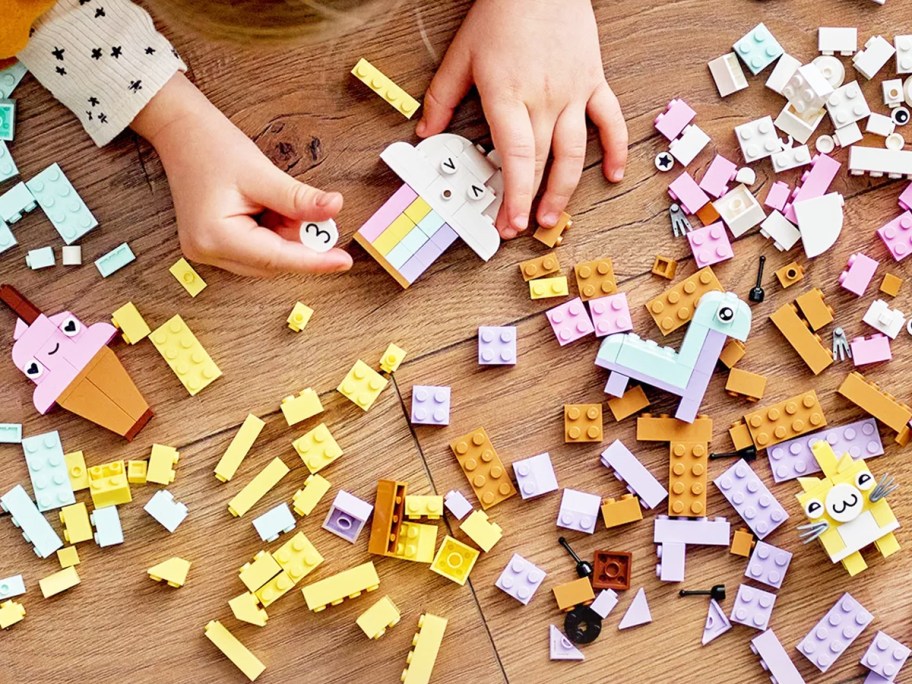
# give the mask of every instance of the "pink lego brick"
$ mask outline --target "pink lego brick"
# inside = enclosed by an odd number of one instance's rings
[[[839,275],[839,282],[843,288],[851,292],[859,297],[863,295],[874,275],[879,264],[880,263],[861,253],[855,253],[849,257],[846,269]]]
[[[862,657],[860,663],[872,672],[882,677],[888,681],[893,681],[910,655],[910,649],[882,631],[877,631],[868,649]]]
[[[810,168],[803,172],[798,185],[792,193],[792,200],[785,206],[784,216],[797,225],[797,218],[793,206],[797,203],[825,195],[830,185],[841,167],[842,164],[825,154],[817,154],[812,159]]]
[[[685,544],[678,542],[667,542],[662,544],[657,545],[656,549],[659,562],[656,566],[656,574],[662,582],[680,582],[684,581],[685,569],[685,556],[686,548]]]
[[[746,461],[739,460],[713,482],[761,541],[789,517],[787,512],[750,467]]]
[[[742,584],[739,587],[731,613],[729,617],[731,621],[763,631],[767,629],[777,595]]]
[[[898,199],[898,203],[902,209],[907,211],[912,209],[912,183],[910,183],[901,194]]]
[[[826,672],[836,660],[854,641],[873,619],[873,615],[869,612],[848,593],[845,593],[827,613],[811,630],[797,646],[798,650],[816,667],[822,672]]]
[[[615,440],[601,455],[601,463],[606,467],[612,469],[617,479],[625,483],[629,492],[639,497],[641,505],[650,509],[655,507],[667,498],[668,492],[661,484],[632,453],[620,440]]]
[[[557,521],[557,526],[591,534],[595,532],[595,525],[598,517],[601,501],[600,496],[566,488],[563,493],[561,504]]]
[[[418,196],[410,186],[403,184],[361,227],[359,231],[371,244]]]
[[[861,337],[853,339],[850,344],[854,365],[857,367],[892,360],[889,338],[881,334],[875,334],[867,338]]]
[[[613,334],[632,330],[632,322],[626,293],[618,293],[589,301],[589,306],[591,317],[597,338]]]
[[[668,193],[672,198],[680,203],[687,213],[694,214],[709,202],[710,198],[699,186],[690,174],[685,170],[668,186]]]
[[[896,261],[900,261],[907,257],[912,251],[912,212],[907,210],[902,214],[877,230],[877,234],[882,240]]]
[[[791,194],[792,190],[790,186],[786,183],[781,181],[777,181],[771,185],[770,189],[764,202],[765,206],[782,212]]]
[[[749,578],[777,589],[781,588],[786,573],[792,559],[792,553],[774,546],[763,541],[757,541],[744,574]]]
[[[687,238],[694,256],[697,266],[701,268],[733,258],[733,251],[724,226],[720,221],[707,226],[687,233]]]
[[[867,418],[862,420],[829,428],[786,441],[766,449],[774,479],[778,483],[801,477],[811,476],[821,470],[811,450],[811,444],[821,440],[827,441],[838,456],[848,452],[854,460],[871,458],[885,454],[875,418]]]
[[[728,183],[734,180],[737,170],[737,166],[722,156],[717,154],[708,168],[698,186],[713,197],[717,199],[729,191]]]
[[[655,127],[664,137],[670,141],[678,137],[685,127],[692,122],[696,115],[695,111],[681,99],[675,98],[670,101],[666,107],[665,111],[657,116],[654,121]]]
[[[763,668],[777,684],[805,684],[805,681],[781,644],[771,628],[751,640],[750,648],[760,659]]]
[[[698,519],[671,518],[661,515],[655,518],[654,531],[654,543],[661,544],[672,542],[679,542],[684,544],[722,546],[728,546],[730,537],[730,525],[725,518],[716,518],[711,520],[704,518]]]
[[[731,624],[718,602],[714,599],[710,599],[708,613],[705,624],[701,643],[705,646],[722,634],[731,629]]]
[[[594,326],[581,299],[578,297],[550,310],[546,314],[558,341],[561,346],[571,343],[594,332]]]

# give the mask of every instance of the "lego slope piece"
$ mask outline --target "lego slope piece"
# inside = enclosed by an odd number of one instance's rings
[[[796,647],[816,667],[822,672],[826,672],[835,661],[854,641],[873,619],[873,615],[869,612],[848,593],[846,592]]]
[[[897,296],[903,284],[904,280],[891,273],[886,273],[878,290],[892,297]]]
[[[546,576],[545,572],[515,552],[495,583],[497,587],[524,605],[528,605]]]
[[[781,443],[768,449],[767,452],[774,480],[778,483],[820,472],[820,468],[811,450],[811,445],[819,439],[828,442],[836,453],[840,455],[847,453],[855,460],[875,457],[883,454],[884,450],[874,417],[828,429]]]
[[[869,647],[860,660],[861,664],[872,672],[890,681],[894,679],[909,657],[910,649],[882,631],[877,631]]]
[[[429,568],[434,572],[460,585],[464,585],[479,556],[480,552],[446,534]]]
[[[653,299],[646,303],[646,307],[662,334],[666,335],[686,324],[692,319],[697,303],[706,292],[713,291],[722,291],[722,287],[712,270],[707,266]]]
[[[421,104],[409,95],[369,62],[361,57],[351,72],[354,76],[387,102],[408,119],[412,117]]]
[[[301,589],[309,610],[316,612],[320,612],[330,605],[337,605],[347,598],[355,598],[365,591],[369,592],[375,590],[379,587],[380,580],[372,562],[367,562],[306,586]]]
[[[325,424],[322,423],[315,428],[292,442],[293,448],[313,475],[343,455],[343,451]]]
[[[190,296],[195,298],[207,285],[191,265],[183,258],[182,258],[169,268],[169,271],[187,292]]]
[[[97,545],[102,548],[123,543],[124,539],[120,518],[116,506],[112,505],[101,508],[96,508],[90,515],[90,519],[95,531],[94,539]]]
[[[586,493],[571,489],[564,489],[557,521],[557,526],[590,534],[594,533],[601,502],[601,496]]]
[[[288,327],[294,332],[301,332],[306,326],[313,315],[314,310],[300,302],[296,302],[287,320]]]
[[[484,428],[480,428],[450,443],[450,447],[482,506],[485,510],[516,494],[516,490],[511,481]]]
[[[715,599],[711,599],[709,605],[708,613],[705,624],[701,642],[704,646],[717,638],[717,637],[731,629],[731,624],[729,620],[725,615],[721,607]]]
[[[57,557],[62,569],[75,566],[79,564],[80,560],[76,546],[67,546],[57,551]]]
[[[748,87],[748,83],[735,53],[728,53],[708,62],[708,68],[721,98],[723,98]]]
[[[239,430],[217,464],[214,472],[217,479],[222,482],[226,482],[231,479],[246,456],[265,425],[265,422],[252,414],[248,414]]]
[[[126,343],[133,345],[145,338],[152,332],[136,307],[132,302],[128,302],[115,311],[112,315],[111,323],[116,328],[120,330],[123,338]]]
[[[687,213],[694,214],[699,210],[710,202],[710,198],[700,187],[691,175],[685,170],[673,181],[669,185],[667,191],[670,197],[681,205]]]
[[[356,623],[369,639],[378,639],[384,635],[387,629],[396,625],[400,620],[401,616],[399,610],[393,601],[388,596],[384,596],[365,611],[356,619]]]
[[[516,328],[512,326],[499,327],[491,326],[481,326],[478,330],[478,364],[483,365],[515,365],[517,361],[517,335]]]
[[[61,261],[62,265],[67,266],[78,266],[82,265],[82,251],[80,245],[64,245],[61,249],[62,260]]]
[[[33,547],[37,555],[41,558],[46,558],[62,547],[63,543],[53,529],[28,496],[22,485],[17,485],[0,498],[0,508],[10,514],[13,523],[22,531],[22,535]]]
[[[554,624],[549,625],[549,654],[550,660],[584,660],[584,656]]]
[[[290,532],[294,529],[296,522],[287,503],[282,503],[275,506],[253,520],[253,526],[263,542],[272,542],[278,539],[281,534]]]
[[[296,395],[291,395],[283,398],[281,402],[280,407],[287,424],[291,426],[295,425],[307,419],[320,414],[324,409],[316,391],[311,388],[306,388]]]
[[[614,418],[618,422],[643,410],[650,406],[650,402],[641,386],[637,385],[629,388],[621,397],[611,397],[607,402],[610,410]]]
[[[751,640],[750,647],[753,653],[759,657],[763,668],[777,684],[806,684],[804,680],[784,649],[773,631],[769,629]]]
[[[11,600],[0,604],[0,630],[4,630],[21,621],[24,617],[26,613],[23,605]]]
[[[179,460],[179,452],[175,449],[168,446],[157,444],[153,444],[148,464],[146,479],[148,482],[165,485],[171,484],[174,480],[176,476],[174,469]]]
[[[625,484],[629,492],[638,496],[642,505],[648,508],[654,508],[668,496],[667,491],[659,482],[620,440],[615,440],[601,455],[600,459],[602,464],[613,471],[616,478]]]
[[[179,557],[173,557],[148,569],[147,573],[152,580],[158,582],[164,581],[170,586],[176,588],[182,587],[185,582],[191,566],[191,562]]]
[[[891,339],[895,339],[902,329],[905,323],[905,317],[904,313],[896,309],[892,309],[882,300],[875,300],[869,307],[862,319],[865,323],[871,326]]]
[[[388,383],[387,379],[382,376],[362,361],[358,360],[337,388],[340,393],[365,411],[369,410]]]
[[[744,520],[761,541],[788,518],[788,514],[751,468],[746,461],[740,459],[713,482]]]
[[[695,111],[691,108],[683,100],[675,98],[671,100],[666,107],[665,111],[659,114],[654,121],[655,128],[669,141],[673,140],[679,136],[686,126],[692,122],[696,115]]]
[[[652,622],[652,618],[644,588],[641,587],[638,591],[619,624],[618,629],[620,630],[638,626]]]
[[[426,386],[414,385],[412,391],[411,422],[413,424],[443,426],[449,425],[451,397],[451,388],[447,386]]]
[[[593,603],[589,607],[603,619],[615,608],[618,602],[617,593],[609,588],[600,592]]]
[[[74,243],[99,224],[56,162],[48,167],[25,183],[34,198],[67,245]]]
[[[268,620],[268,615],[265,610],[261,608],[258,600],[256,596],[249,592],[245,592],[228,601],[228,603],[234,615],[238,620],[261,627],[265,626]]]
[[[172,494],[166,490],[160,490],[154,494],[143,509],[172,534],[188,515],[188,508],[182,503],[175,501]]]
[[[218,620],[208,622],[204,629],[206,637],[251,681],[255,681],[265,669],[265,665],[252,653],[230,632]]]
[[[241,517],[247,512],[287,474],[290,470],[279,457],[276,457],[247,484],[228,504],[229,513],[235,517]]]
[[[894,47],[881,36],[877,35],[868,39],[863,50],[858,51],[852,58],[853,66],[868,80],[872,79],[888,61],[892,58],[896,51]]]
[[[150,337],[153,344],[185,387],[191,396],[194,396],[223,374],[180,316],[176,315],[153,332]]]
[[[39,511],[46,511],[70,505],[75,503],[75,495],[71,486],[59,434],[57,431],[26,438],[21,442]]]
[[[71,566],[63,569],[53,574],[39,580],[39,586],[44,598],[49,598],[65,591],[79,584],[80,579],[75,567]]]
[[[692,123],[684,129],[679,137],[669,143],[669,151],[674,158],[684,166],[688,166],[705,147],[709,144],[710,140],[709,136],[696,125]]]
[[[311,513],[322,498],[330,489],[330,482],[319,475],[315,474],[310,474],[305,481],[304,487],[296,492],[293,497],[293,508],[296,513],[301,516],[305,516]]]
[[[239,571],[239,579],[251,592],[255,592],[280,573],[283,569],[272,555],[264,551],[260,551],[254,557],[252,561],[244,564]]]

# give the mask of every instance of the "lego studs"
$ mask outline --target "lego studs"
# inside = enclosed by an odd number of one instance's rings
[[[558,540],[559,544],[564,547],[576,563],[576,571],[579,577],[584,578],[591,577],[594,571],[593,566],[588,562],[581,559],[570,546],[565,537],[561,536]],[[576,642],[579,643],[589,643],[587,642]]]
[[[679,597],[706,595],[710,596],[712,600],[720,601],[724,601],[726,597],[725,584],[718,584],[713,586],[708,590],[679,590]]]
[[[764,301],[765,293],[762,287],[762,279],[766,258],[762,254],[759,258],[758,272],[755,287],[750,290],[748,298],[753,303],[760,303]]]

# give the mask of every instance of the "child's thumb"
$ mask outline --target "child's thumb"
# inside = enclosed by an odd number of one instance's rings
[[[300,182],[273,166],[273,171],[254,184],[251,193],[255,201],[278,214],[293,219],[319,221],[334,217],[342,207],[342,195],[337,192],[326,192]]]

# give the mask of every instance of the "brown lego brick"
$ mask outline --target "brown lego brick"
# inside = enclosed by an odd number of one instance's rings
[[[744,419],[754,444],[760,450],[824,427],[827,423],[815,391],[811,390],[765,408],[746,414]]]
[[[607,401],[610,410],[616,421],[620,421],[648,407],[650,403],[641,386],[635,386],[626,390],[622,397],[613,397]]]
[[[630,586],[632,566],[632,554],[628,552],[615,552],[604,550],[595,550],[593,566],[594,572],[591,579],[593,588],[600,590],[608,589],[617,590],[627,590]]]
[[[756,401],[762,398],[764,394],[767,382],[767,377],[758,374],[736,368],[732,368],[730,372],[725,388],[726,392],[732,396],[739,397],[743,397],[751,401]]]
[[[786,303],[769,317],[772,322],[815,375],[817,375],[833,363],[832,352],[824,347],[819,337],[809,330],[807,326],[798,316],[794,305]]]
[[[674,278],[677,268],[677,261],[673,259],[660,255],[656,255],[651,271],[653,274],[669,280]]]
[[[549,247],[553,248],[562,244],[563,240],[563,233],[568,230],[574,225],[571,216],[565,212],[562,212],[558,221],[553,227],[547,227],[541,226],[535,232],[533,237]]]
[[[796,304],[812,330],[816,332],[833,321],[833,309],[825,303],[822,291],[818,288],[814,288],[796,298]]]
[[[523,280],[527,282],[547,275],[555,274],[560,272],[560,265],[556,253],[550,253],[543,256],[528,260],[520,263],[520,268]]]
[[[586,442],[603,442],[603,427],[602,408],[601,404],[583,404],[579,405],[564,405],[565,443]]]
[[[892,273],[885,274],[879,289],[886,294],[892,297],[897,296],[904,282],[905,281]]]
[[[838,393],[878,420],[897,432],[901,432],[907,429],[909,421],[912,420],[912,409],[888,393],[883,391],[878,385],[868,380],[858,371],[849,373],[838,389]]]
[[[691,321],[696,305],[701,296],[709,291],[723,291],[722,287],[711,268],[707,266],[651,300],[645,305],[662,334],[666,335]]]
[[[675,442],[670,443],[668,515],[672,516],[693,517],[706,517],[706,497],[708,454],[707,442]]]
[[[729,432],[735,450],[740,450],[753,445],[753,441],[747,426],[743,420],[732,425]]]
[[[577,264],[574,269],[579,292],[581,299],[585,301],[609,295],[617,292],[617,285],[611,259],[606,258]]]
[[[484,428],[480,428],[453,441],[450,446],[477,497],[485,510],[516,494],[516,490],[511,481]]]
[[[610,528],[641,520],[643,519],[642,508],[640,504],[639,499],[631,494],[627,494],[618,499],[611,498],[605,499],[601,507],[601,511],[606,528]]]
[[[698,416],[691,424],[666,415],[654,416],[650,414],[644,414],[637,419],[637,429],[636,440],[641,441],[650,441],[669,442],[678,441],[701,442],[709,443],[712,439],[712,419],[707,416]]]
[[[745,528],[740,528],[734,532],[730,549],[730,554],[741,556],[746,558],[750,557],[755,541],[752,533]]]
[[[398,539],[403,520],[407,483],[390,480],[379,480],[378,482],[368,549],[370,553],[385,556],[391,556],[396,552]]]
[[[27,299],[14,287],[8,284],[2,284],[0,287],[0,301],[4,302],[15,314],[27,324],[30,325],[41,315],[41,311]]]
[[[803,267],[795,262],[792,262],[775,271],[775,274],[784,290],[785,289],[795,284],[804,278],[804,271]]]
[[[720,220],[721,216],[715,208],[712,202],[707,203],[695,213],[695,214],[703,225],[704,227],[712,224]]]
[[[733,368],[744,356],[746,352],[745,345],[740,341],[733,338],[729,338],[722,349],[719,360],[729,369]]]
[[[584,577],[576,580],[553,587],[553,593],[559,609],[563,611],[568,611],[577,605],[591,603],[595,598],[592,586],[588,578]]]

